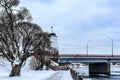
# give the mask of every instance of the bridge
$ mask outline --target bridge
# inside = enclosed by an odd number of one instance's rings
[[[115,56],[107,55],[89,55],[75,54],[60,54],[58,59],[58,63],[104,63],[102,62],[109,63],[119,63],[120,61],[120,55],[113,55]]]
[[[91,76],[99,74],[103,74],[110,75],[110,63],[120,63],[120,55],[91,55],[77,54],[59,54],[58,59],[57,57],[59,65],[62,65],[74,63],[84,63],[89,65],[89,76]]]

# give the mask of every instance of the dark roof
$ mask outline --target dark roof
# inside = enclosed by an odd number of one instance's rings
[[[52,36],[56,36],[56,34],[54,33],[49,34]]]

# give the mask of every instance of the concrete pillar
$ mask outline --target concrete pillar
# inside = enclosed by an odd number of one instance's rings
[[[89,76],[98,76],[98,74],[101,74],[110,75],[110,63],[90,63],[89,66]]]

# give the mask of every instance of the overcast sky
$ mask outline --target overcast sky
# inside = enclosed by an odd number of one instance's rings
[[[88,43],[89,49],[89,53],[95,53],[100,54],[100,53],[104,54],[108,53],[111,54],[111,45],[112,41],[113,38],[113,40],[114,46],[114,54],[119,53],[120,53],[120,0],[21,0],[20,6],[24,6],[28,8],[29,9],[31,13],[33,18],[33,22],[34,22],[40,25],[44,31],[46,31],[50,32],[51,29],[50,29],[52,25],[54,28],[54,32],[57,34],[58,38],[58,48],[61,54],[62,53],[82,53],[86,54],[86,47],[87,43]],[[111,39],[107,37],[111,37]],[[90,40],[91,40],[89,43],[88,42]]]

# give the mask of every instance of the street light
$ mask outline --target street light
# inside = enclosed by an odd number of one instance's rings
[[[86,49],[87,49],[86,55],[87,54],[88,56],[88,46],[89,48],[88,44],[92,41],[90,39],[87,43]]]
[[[112,58],[113,56],[113,38],[109,37],[107,38],[111,39],[112,43],[111,44],[112,49],[111,47],[112,54]]]

